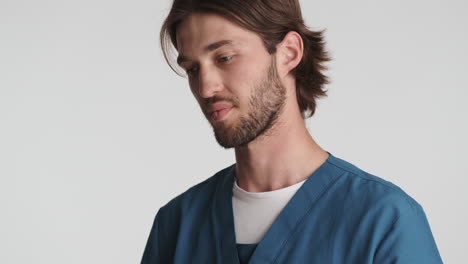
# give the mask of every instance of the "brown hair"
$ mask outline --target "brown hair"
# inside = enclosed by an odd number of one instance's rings
[[[165,58],[170,67],[178,74],[182,76],[175,68],[174,56],[170,56],[172,43],[172,53],[177,46],[176,37],[177,27],[183,19],[194,13],[210,13],[220,15],[249,30],[257,33],[262,39],[267,50],[271,54],[276,53],[276,45],[281,42],[285,35],[290,31],[296,31],[302,38],[304,45],[304,50],[302,59],[298,66],[293,70],[296,78],[296,91],[298,103],[303,119],[305,119],[305,112],[309,110],[308,118],[314,114],[316,106],[316,99],[322,96],[326,96],[327,91],[324,87],[329,81],[323,72],[328,68],[323,64],[331,59],[324,47],[323,31],[311,31],[304,23],[298,0],[178,0],[174,0],[172,7],[162,26],[160,33],[161,46]]]

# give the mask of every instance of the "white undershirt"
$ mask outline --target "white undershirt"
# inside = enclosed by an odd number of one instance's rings
[[[260,241],[276,219],[282,210],[307,179],[296,184],[280,189],[268,192],[248,192],[240,188],[237,183],[237,180],[234,180],[232,201],[235,227],[236,243],[243,244],[255,244]]]

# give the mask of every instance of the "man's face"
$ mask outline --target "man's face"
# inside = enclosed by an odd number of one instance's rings
[[[281,112],[285,102],[286,92],[277,76],[275,56],[269,54],[258,35],[239,26],[220,16],[209,14],[193,14],[186,19],[177,27],[177,49],[179,53],[178,64],[187,71],[191,90],[198,102],[205,116],[213,128],[216,139],[221,146],[225,148],[244,146],[259,136],[265,134],[274,124]]]

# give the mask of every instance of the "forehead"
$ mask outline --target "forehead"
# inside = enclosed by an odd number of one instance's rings
[[[260,37],[255,33],[246,29],[231,21],[219,15],[213,14],[200,14],[196,13],[189,16],[178,25],[176,33],[177,49],[180,53],[189,53],[199,51],[204,47],[220,40],[229,40],[238,46],[246,43],[253,43],[257,42],[261,43]]]

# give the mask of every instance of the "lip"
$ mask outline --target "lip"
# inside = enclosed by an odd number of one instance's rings
[[[223,108],[220,110],[211,112],[210,117],[213,121],[220,121],[226,117],[229,112],[230,112],[233,107],[229,107],[227,108]]]
[[[214,103],[208,107],[208,112],[211,116],[214,112],[219,111],[220,111],[224,109],[231,108],[234,106],[228,103]]]

